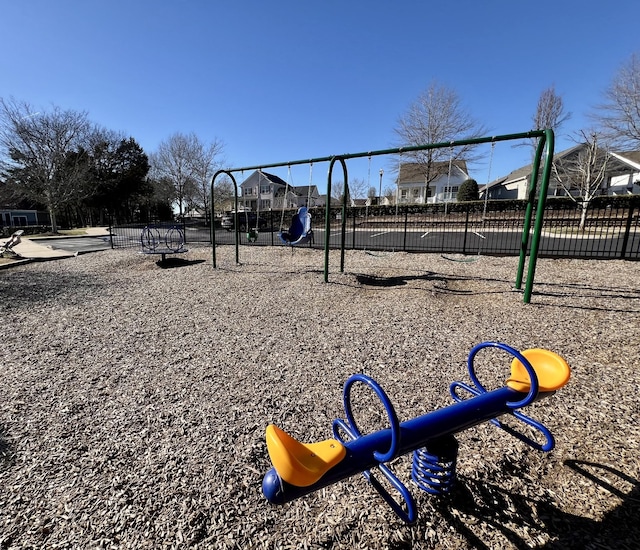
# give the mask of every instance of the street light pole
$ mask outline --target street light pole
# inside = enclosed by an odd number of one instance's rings
[[[379,172],[380,177],[379,192],[378,204],[381,205],[382,203],[382,180],[384,172],[383,168],[382,170],[381,168]]]

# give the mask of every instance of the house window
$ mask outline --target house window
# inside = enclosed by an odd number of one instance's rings
[[[420,189],[418,188],[414,188],[413,191],[413,196],[414,198],[418,198],[420,195]]]
[[[270,210],[271,208],[271,200],[269,199],[264,199],[260,201],[260,209],[263,210]]]
[[[400,191],[400,195],[402,199],[406,199],[407,197],[407,191],[408,190],[404,189]]]
[[[262,194],[266,194],[270,193],[270,185],[266,184],[268,185],[261,185],[260,189],[260,193]]]
[[[459,188],[459,186],[445,186],[444,189],[444,193],[445,197],[455,198],[457,195]]]

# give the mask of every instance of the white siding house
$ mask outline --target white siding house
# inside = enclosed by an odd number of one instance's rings
[[[451,170],[449,170],[449,162],[437,162],[432,165],[431,169],[435,175],[428,183],[424,166],[417,163],[401,163],[397,181],[397,204],[418,204],[452,202],[456,201],[458,191],[461,184],[469,178],[465,161],[454,161],[451,165]]]

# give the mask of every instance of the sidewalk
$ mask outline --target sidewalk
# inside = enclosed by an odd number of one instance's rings
[[[107,227],[91,227],[87,228],[84,228],[85,231],[87,236],[106,236],[110,235],[109,228]]]
[[[22,264],[34,260],[40,261],[66,258],[78,256],[78,252],[72,252],[59,249],[55,249],[45,244],[48,239],[56,239],[92,237],[101,237],[110,235],[107,227],[96,227],[94,228],[83,228],[86,234],[62,234],[54,236],[30,237],[21,237],[19,243],[14,246],[11,251],[15,253],[16,257],[0,257],[0,269]],[[0,244],[9,240],[9,238],[0,240]]]
[[[83,228],[79,228],[77,231],[83,230],[86,233],[82,234],[61,233],[54,235],[45,235],[39,236],[35,235],[27,237],[32,240],[41,240],[54,239],[73,238],[92,237],[109,236],[110,234],[108,227],[87,227]]]

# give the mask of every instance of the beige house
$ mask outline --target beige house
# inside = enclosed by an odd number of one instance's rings
[[[640,150],[622,153],[602,152],[608,156],[605,176],[602,183],[599,194],[604,195],[640,194]],[[480,195],[483,199],[487,190],[491,199],[509,199],[526,200],[532,172],[532,165],[530,164],[515,170],[506,176],[499,178],[480,188]],[[574,162],[587,145],[580,144],[554,155],[554,166],[561,171],[563,165],[569,165]],[[547,196],[566,196],[567,192],[557,179],[556,171],[553,171],[550,178]],[[571,190],[572,195],[576,194],[578,190]]]

